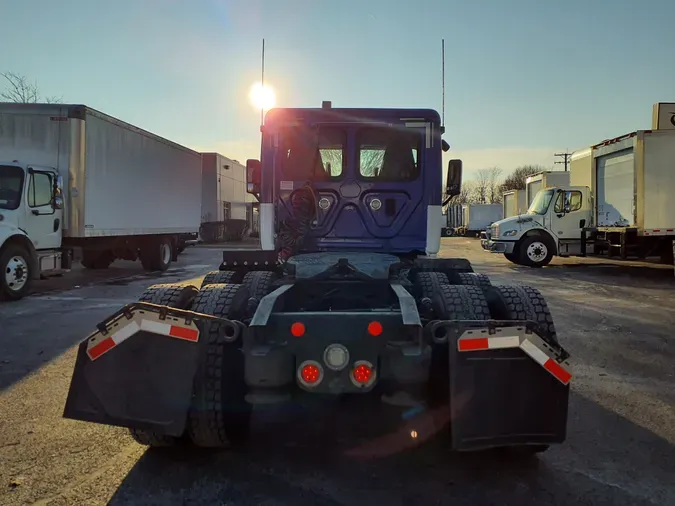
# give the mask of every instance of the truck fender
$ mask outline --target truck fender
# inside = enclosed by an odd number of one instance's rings
[[[542,228],[534,228],[536,229],[531,229],[524,233],[518,241],[518,243],[522,242],[526,237],[533,236],[543,236],[547,241],[553,250],[553,255],[558,255],[558,242],[556,238],[547,230]]]
[[[30,268],[33,280],[40,280],[40,272],[37,253],[35,248],[32,242],[26,234],[20,228],[11,225],[0,223],[0,253],[8,244],[17,244],[23,247],[28,251],[29,255]]]

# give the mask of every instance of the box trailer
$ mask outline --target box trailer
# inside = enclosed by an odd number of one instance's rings
[[[106,269],[115,259],[140,260],[146,270],[166,270],[189,238],[196,238],[199,229],[201,209],[201,154],[83,105],[1,103],[0,110],[0,269],[9,274],[0,279],[0,294],[6,298],[19,298],[25,294],[32,279],[69,270],[75,253],[81,253],[81,262],[87,269]]]
[[[672,241],[675,237],[675,207],[672,203],[672,196],[675,192],[675,182],[673,164],[675,157],[675,130],[638,130],[594,146],[592,156],[591,186],[595,201],[593,223],[589,228],[597,251],[598,246],[622,257],[633,256],[642,257],[657,253],[663,258],[668,259],[672,256]]]
[[[245,233],[253,228],[253,205],[246,190],[246,167],[236,160],[231,159],[218,153],[202,153],[202,209],[200,235],[201,241],[208,242],[237,241],[241,240]]]
[[[527,209],[526,193],[525,190],[511,190],[503,193],[502,205],[503,209],[502,213],[504,218],[515,216],[525,213]]]
[[[570,173],[566,171],[543,171],[526,178],[526,190],[527,207],[529,208],[537,193],[543,188],[554,186],[566,186],[570,185]]]

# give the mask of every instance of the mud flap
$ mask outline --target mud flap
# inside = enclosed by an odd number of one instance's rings
[[[201,347],[199,337],[204,326],[215,319],[228,335],[242,331],[236,323],[206,315],[147,303],[135,303],[126,306],[99,325],[97,330],[79,345],[76,362],[63,415],[67,418],[109,425],[152,430],[164,435],[181,436],[184,432],[192,395],[193,381],[196,371]]]
[[[478,450],[497,447],[527,445],[547,445],[565,442],[567,425],[570,373],[566,361],[568,354],[556,343],[546,341],[535,333],[536,325],[532,322],[496,321],[484,322],[436,322],[436,336],[445,329],[449,345],[451,435],[452,445],[455,450]]]

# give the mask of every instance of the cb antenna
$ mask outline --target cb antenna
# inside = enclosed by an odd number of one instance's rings
[[[441,134],[445,133],[445,42],[442,38],[442,117],[441,130]]]

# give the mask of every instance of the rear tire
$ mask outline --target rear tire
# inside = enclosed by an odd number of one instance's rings
[[[220,448],[239,444],[245,442],[249,436],[252,407],[245,399],[247,389],[244,374],[244,361],[240,340],[227,342],[217,323],[208,323],[202,333],[201,343],[202,349],[193,389],[193,402],[189,415],[189,435],[194,444],[201,447]],[[215,284],[206,286],[200,292],[193,303],[193,311],[227,319],[239,320],[245,313],[249,298],[249,290],[245,286],[237,284]]]
[[[434,295],[441,291],[441,285],[448,285],[449,281],[447,275],[441,272],[417,272],[415,283],[418,288],[420,298],[428,298],[433,300]]]
[[[502,303],[500,306],[493,309],[493,317],[506,320],[531,320],[538,324],[539,328],[538,334],[545,340],[558,344],[558,340],[552,316],[544,297],[535,287],[527,286],[508,285],[510,286],[494,286]]]
[[[463,285],[448,285],[442,285],[433,300],[436,317],[442,320],[490,320],[490,312],[487,300],[481,288],[477,286]],[[432,406],[437,406],[448,403],[449,397],[449,344],[445,343],[433,343],[428,392]]]
[[[251,271],[245,275],[242,281],[242,285],[245,285],[249,290],[250,296],[260,301],[264,296],[270,293],[273,284],[276,280],[277,277],[275,273],[270,271]]]
[[[462,285],[469,285],[481,287],[488,287],[492,286],[491,282],[488,276],[484,274],[476,273],[458,273],[459,280],[460,280]]]
[[[161,238],[147,243],[142,246],[140,250],[140,257],[141,263],[144,269],[149,272],[156,271],[165,272],[171,265],[173,257],[173,248],[172,241],[168,238]]]
[[[236,272],[230,271],[218,271],[210,271],[204,278],[201,285],[202,289],[208,285],[219,284],[226,284],[231,283],[234,276]]]
[[[199,292],[195,286],[189,285],[167,284],[157,284],[147,288],[139,298],[139,302],[145,302],[169,307],[179,309],[188,309]],[[153,447],[168,447],[173,446],[181,439],[171,436],[161,434],[153,430],[143,429],[130,429],[130,433],[134,440],[142,445]]]

